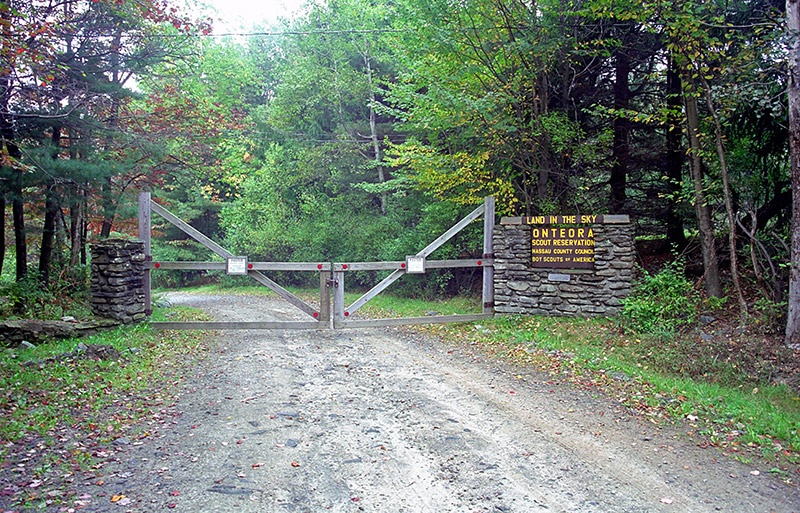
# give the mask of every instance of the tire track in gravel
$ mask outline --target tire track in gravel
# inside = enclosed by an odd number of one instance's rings
[[[797,491],[753,468],[726,459],[719,453],[674,437],[677,432],[639,422],[618,405],[550,381],[549,376],[521,382],[497,364],[396,329],[326,331],[232,331],[220,333],[219,345],[176,407],[182,414],[144,445],[134,447],[110,473],[106,487],[129,498],[130,511],[158,511],[164,508],[193,512],[442,512],[736,512],[798,512],[800,507]],[[167,296],[172,303],[199,307],[221,320],[297,319],[293,308],[275,298],[246,296],[198,296],[172,293]],[[106,504],[108,511],[123,510]]]

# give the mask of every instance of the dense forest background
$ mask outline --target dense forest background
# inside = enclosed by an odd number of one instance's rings
[[[0,207],[5,213],[0,242],[1,271],[32,288],[70,290],[86,285],[87,244],[99,238],[136,232],[136,193],[145,189],[188,222],[235,252],[266,261],[396,260],[421,248],[488,195],[495,195],[501,215],[627,213],[635,220],[639,239],[682,260],[709,297],[729,296],[743,314],[759,308],[785,315],[788,303],[792,207],[787,98],[787,62],[791,44],[783,1],[561,0],[335,0],[308,4],[296,18],[245,36],[216,37],[209,17],[194,18],[196,7],[151,0],[13,0],[0,3],[0,137]],[[156,259],[208,259],[210,255],[169,226],[157,225]],[[462,256],[479,249],[479,236],[469,230],[437,255]],[[468,289],[471,280],[447,273],[427,282],[428,292]],[[188,273],[159,278],[172,285],[199,278]]]

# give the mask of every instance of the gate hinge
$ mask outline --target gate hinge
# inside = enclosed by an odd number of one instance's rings
[[[492,308],[496,305],[495,304],[492,300],[492,302],[485,302],[483,303],[483,307],[488,308]]]
[[[148,255],[150,254],[146,255],[145,256],[145,261],[148,262],[152,262],[153,260],[153,259],[152,255]]]
[[[494,257],[494,253],[484,253],[482,256],[483,259],[493,259]]]

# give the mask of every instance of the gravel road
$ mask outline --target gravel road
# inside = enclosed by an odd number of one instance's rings
[[[637,420],[620,405],[528,372],[522,380],[510,369],[438,342],[392,329],[326,331],[224,331],[212,356],[201,367],[170,415],[155,425],[145,443],[123,447],[125,456],[108,468],[102,488],[125,499],[87,507],[94,511],[279,512],[557,512],[800,512],[800,494],[762,469],[730,460],[714,449],[702,449],[676,431]],[[172,293],[166,297],[171,303],[201,308],[219,320],[303,319],[293,307],[275,298],[244,296],[206,296]]]

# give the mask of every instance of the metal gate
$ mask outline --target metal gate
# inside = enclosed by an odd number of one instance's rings
[[[151,300],[150,273],[155,270],[223,270],[230,275],[246,275],[265,286],[309,316],[307,321],[185,322],[155,322],[151,325],[157,329],[333,329],[474,321],[493,317],[493,236],[495,216],[495,204],[493,196],[485,198],[484,203],[416,254],[409,256],[403,261],[330,263],[326,262],[271,262],[249,261],[247,257],[233,254],[152,200],[149,192],[141,192],[139,198],[139,237],[144,243],[148,267],[145,274],[145,300],[147,313],[151,313]],[[422,274],[432,269],[480,267],[483,271],[482,294],[482,313],[471,314],[375,319],[350,319],[351,315],[405,274]],[[207,262],[187,261],[151,261],[151,215],[153,211],[213,252],[224,260]],[[428,256],[472,222],[481,217],[484,221],[483,254],[481,259],[427,260]],[[262,273],[264,271],[315,272],[319,274],[319,305],[311,305],[290,292]],[[350,272],[392,270],[388,276],[350,305],[346,305],[344,299],[345,277]],[[331,310],[331,291],[333,296],[333,307]]]

